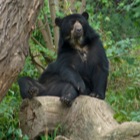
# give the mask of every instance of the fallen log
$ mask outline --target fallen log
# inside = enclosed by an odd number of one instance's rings
[[[134,122],[129,122],[121,124],[118,124],[114,118],[113,117],[114,112],[111,108],[105,101],[90,97],[86,96],[79,96],[73,103],[71,107],[68,107],[62,104],[61,103],[58,97],[35,97],[34,99],[30,100],[27,99],[22,102],[21,108],[19,118],[20,116],[20,121],[21,127],[23,134],[27,134],[30,138],[30,139],[34,139],[43,132],[50,132],[54,130],[58,125],[61,126],[62,130],[63,130],[60,134],[64,136],[59,136],[55,139],[58,140],[140,140],[140,123]]]

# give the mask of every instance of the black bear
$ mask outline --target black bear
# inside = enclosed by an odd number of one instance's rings
[[[25,77],[21,78],[18,82],[19,82],[20,90],[22,98],[31,98],[35,96],[49,95],[52,96],[59,96],[61,101],[67,105],[71,105],[73,100],[79,95],[83,94],[84,95],[88,95],[102,99],[106,98],[105,97],[105,93],[107,84],[107,80],[109,68],[109,64],[101,41],[99,36],[91,27],[88,22],[88,17],[89,17],[88,13],[84,12],[83,14],[72,14],[67,16],[63,18],[56,18],[55,21],[56,25],[60,28],[60,33],[58,51],[58,55],[56,61],[48,65],[47,69],[43,73],[37,81],[29,77]]]

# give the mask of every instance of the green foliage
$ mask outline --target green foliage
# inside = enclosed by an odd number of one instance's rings
[[[43,67],[44,69],[46,65],[49,65],[47,64],[55,60],[56,58],[56,53],[54,51],[50,50],[49,49],[45,47],[40,44],[41,45],[33,43],[32,39],[30,42],[31,49],[30,49],[33,53],[34,55],[35,53],[34,58],[38,58],[40,60],[41,64],[43,64],[42,68]],[[32,60],[31,60],[27,60],[30,61],[31,64]],[[30,57],[27,59],[31,59],[31,57]],[[40,41],[40,43],[42,39],[43,40],[42,38]],[[33,63],[34,67],[35,67],[35,66]],[[38,71],[37,68],[36,70]]]
[[[61,133],[62,133],[62,128],[60,124],[55,128],[55,129],[52,134],[48,135],[50,136],[41,135],[40,138],[42,140],[47,140],[45,139],[50,140],[54,140],[57,135]]]
[[[93,0],[87,0],[86,10],[89,14],[89,22],[92,27],[100,34],[104,44],[110,63],[110,71],[107,95],[106,101],[110,104],[115,112],[114,118],[120,123],[126,121],[140,121],[140,93],[139,95],[140,87],[140,39],[139,41],[140,27],[139,25],[140,21],[140,0],[114,0],[95,0],[93,3]],[[29,140],[28,136],[22,134],[20,127],[18,116],[21,100],[17,83],[14,83],[12,87],[8,92],[7,95],[1,103],[0,106],[0,139],[15,140]],[[49,62],[54,61],[57,54],[47,49],[46,44],[41,33],[37,25],[32,35],[33,40],[30,40],[31,51],[36,58],[40,60],[43,68],[45,68]],[[27,57],[24,68],[19,77],[24,76],[29,76],[34,78],[38,78],[40,74],[37,67],[33,62],[32,57]],[[45,0],[45,4],[43,8],[40,13],[39,18],[45,23],[46,14],[50,25],[51,32],[53,36],[53,28],[49,9],[48,4],[48,0]],[[59,132],[57,127],[55,131],[47,140],[53,140]],[[80,10],[81,5],[81,1],[76,1],[75,7],[77,11]],[[65,12],[57,10],[56,16],[63,17]],[[41,140],[45,140],[47,138],[45,136],[41,136]],[[70,8],[69,2],[65,6],[66,8]]]
[[[120,55],[118,59],[115,59],[111,60],[111,66],[113,67],[111,70],[109,78],[109,83],[107,100],[111,105],[115,111],[117,113],[114,115],[115,119],[119,122],[130,121],[140,121],[139,117],[138,117],[140,113],[139,109],[140,107],[140,101],[139,103],[140,97],[140,93],[139,95],[140,87],[140,73],[139,75],[140,68],[139,59],[140,61],[139,55],[140,47],[138,46],[139,47],[134,46],[136,47],[132,47],[131,51],[122,55]],[[120,48],[123,49],[123,48],[124,47]],[[121,51],[120,54],[122,53]]]
[[[110,93],[111,95],[112,96],[108,95],[106,100],[110,103],[113,108],[113,110],[117,113],[115,113],[114,117],[117,121],[121,123],[121,122],[128,121],[140,121],[139,117],[138,117],[140,114],[139,108],[140,106],[140,101],[139,103],[140,97],[139,92],[140,88],[137,87],[137,89],[133,87],[130,87],[128,88],[123,91],[109,91],[109,95]]]
[[[48,140],[53,140],[58,134],[62,133],[62,128],[60,124],[55,128],[55,129],[53,133],[48,137]]]
[[[0,139],[13,140],[29,140],[27,136],[23,136],[22,133],[21,129],[19,127],[19,121],[18,117],[20,105],[21,100],[19,96],[18,89],[18,88],[17,84],[13,84],[12,88],[9,91],[6,96],[0,104]]]
[[[39,76],[39,73],[37,69],[33,64],[31,60],[31,57],[27,57],[26,60],[24,67],[21,73],[20,72],[20,76],[28,76],[36,78]]]
[[[122,5],[122,6],[120,4],[120,7],[125,7],[123,8],[130,13],[133,19],[138,19],[140,16],[140,12],[139,14],[140,8],[140,0],[134,0],[133,2],[126,5]],[[130,11],[131,9],[131,13]]]

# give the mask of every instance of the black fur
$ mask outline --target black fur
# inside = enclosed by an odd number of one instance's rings
[[[24,77],[19,80],[20,91],[22,98],[31,98],[35,96],[49,95],[52,96],[59,96],[62,102],[66,103],[67,105],[71,105],[72,101],[80,94],[88,95],[96,97],[103,99],[105,98],[105,93],[107,84],[108,70],[109,69],[108,62],[103,46],[98,34],[92,29],[88,23],[87,18],[88,20],[88,14],[84,12],[82,15],[78,14],[74,14],[67,16],[62,19],[58,18],[55,19],[56,24],[60,29],[60,35],[58,52],[58,56],[55,62],[51,63],[48,67],[43,73],[40,77],[38,81],[36,81],[28,77]]]

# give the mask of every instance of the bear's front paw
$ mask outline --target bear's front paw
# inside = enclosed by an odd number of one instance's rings
[[[99,98],[99,95],[95,93],[90,93],[90,96],[93,97]]]
[[[88,94],[92,97],[94,97],[100,99],[104,99],[104,97],[98,94],[94,93],[92,93]]]
[[[66,94],[60,97],[60,101],[66,105],[69,106],[71,106],[73,101],[74,101],[75,97],[72,97],[74,96],[70,93],[69,93],[67,94]]]
[[[39,94],[39,89],[37,87],[33,86],[31,86],[28,91],[29,99],[31,99]]]
[[[84,82],[82,81],[83,82],[78,82],[77,84],[77,88],[80,94],[85,94],[86,90],[85,91],[86,88]]]

